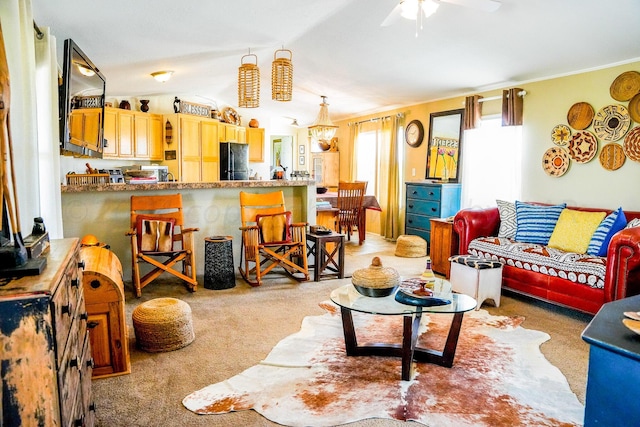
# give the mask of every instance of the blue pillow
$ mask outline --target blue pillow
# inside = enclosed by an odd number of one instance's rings
[[[627,221],[624,213],[621,207],[607,216],[600,224],[594,233],[588,246],[587,253],[594,256],[599,256],[603,257],[607,255],[609,243],[614,234],[626,227]]]
[[[520,242],[533,243],[544,245],[548,243],[560,215],[566,204],[547,206],[533,205],[517,201],[515,202],[516,212],[516,231],[515,240]]]

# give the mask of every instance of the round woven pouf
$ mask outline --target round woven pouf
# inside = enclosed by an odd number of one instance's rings
[[[156,298],[141,304],[134,309],[132,316],[137,345],[142,350],[149,352],[164,352],[176,350],[186,346],[192,342],[195,338],[192,322],[192,314],[190,306],[186,302],[173,298]]]
[[[426,240],[418,236],[412,235],[400,235],[397,239],[396,243],[396,247],[395,256],[402,257],[423,257],[427,255],[427,244]]]

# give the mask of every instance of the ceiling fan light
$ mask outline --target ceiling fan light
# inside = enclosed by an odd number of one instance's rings
[[[416,20],[418,13],[420,5],[419,6],[420,0],[405,0],[400,3],[401,7],[401,16],[406,19],[412,20]]]
[[[173,71],[170,71],[166,70],[164,71],[160,71],[151,73],[151,76],[157,81],[161,83],[165,83],[166,82],[172,77]]]
[[[422,1],[421,2],[421,7],[424,14],[427,18],[432,15],[436,12],[440,4],[432,0],[424,0]]]

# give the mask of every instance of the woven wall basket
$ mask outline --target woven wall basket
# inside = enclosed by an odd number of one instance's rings
[[[281,49],[274,52],[274,60],[272,64],[272,99],[278,101],[291,101],[292,97],[293,75],[292,54],[290,50]],[[278,58],[278,54],[284,54],[289,54],[289,58],[283,57]]]
[[[260,87],[260,73],[257,64],[257,56],[253,54],[243,55],[241,61],[241,65],[238,70],[238,106],[244,108],[255,108],[259,107]],[[246,57],[253,57],[256,64],[244,63]]]

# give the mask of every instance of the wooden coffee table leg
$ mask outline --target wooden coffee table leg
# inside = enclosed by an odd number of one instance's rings
[[[460,312],[461,313],[455,313],[452,322],[447,338],[444,350],[442,354],[442,361],[441,365],[445,367],[452,367],[455,354],[460,331],[464,313]]]
[[[410,380],[412,363],[413,361],[415,348],[417,340],[417,336],[421,320],[422,312],[418,312],[415,316],[407,315],[403,316],[403,332],[402,355],[402,380],[406,381]]]
[[[357,342],[353,320],[351,310],[341,307],[341,313],[345,343],[346,352],[348,356],[353,356],[358,354],[357,349]]]

